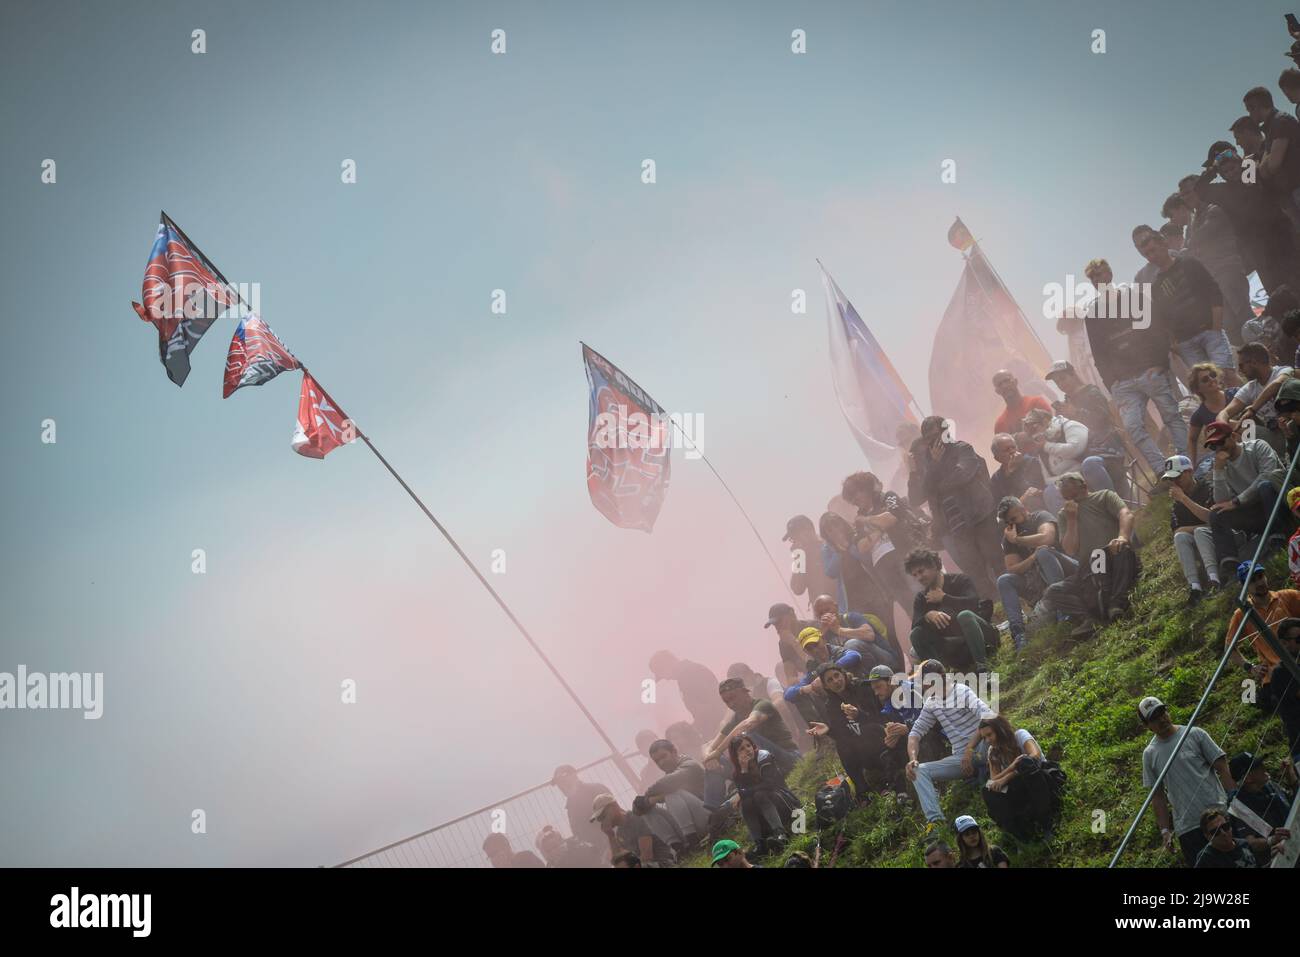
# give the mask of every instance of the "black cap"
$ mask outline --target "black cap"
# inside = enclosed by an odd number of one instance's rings
[[[808,516],[800,514],[795,516],[788,520],[786,528],[786,534],[783,536],[782,541],[790,541],[797,529],[803,529],[808,532],[815,533],[816,529],[815,525]]]
[[[1203,168],[1209,168],[1214,166],[1214,160],[1217,155],[1225,150],[1237,151],[1234,145],[1225,141],[1216,141],[1209,149]]]
[[[777,621],[782,616],[794,614],[795,610],[787,604],[783,603],[773,604],[769,609],[768,619],[764,627],[772,627]]]
[[[1243,751],[1232,757],[1229,762],[1229,771],[1234,780],[1239,784],[1255,765],[1262,764],[1252,753]]]

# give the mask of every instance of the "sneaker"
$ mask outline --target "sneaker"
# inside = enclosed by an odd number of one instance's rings
[[[1013,642],[1014,649],[1017,651],[1023,650],[1027,642],[1026,633],[1024,629],[1016,629],[1012,628],[1010,632]]]
[[[1188,605],[1194,605],[1200,601],[1204,596],[1202,589],[1198,587],[1190,587],[1187,602]]]
[[[1209,580],[1209,586],[1208,590],[1213,593],[1222,589],[1223,585],[1221,581],[1213,578]]]

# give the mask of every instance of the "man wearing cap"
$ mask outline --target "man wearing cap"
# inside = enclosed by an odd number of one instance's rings
[[[834,663],[858,678],[865,676],[867,668],[858,650],[828,643],[819,627],[809,627],[802,630],[798,636],[800,644],[807,658],[805,672],[798,682],[785,689],[784,700],[791,704],[797,703],[801,698],[820,694],[822,689],[816,678],[817,669],[823,664]],[[814,720],[822,720],[820,716]]]
[[[1120,497],[1111,490],[1092,491],[1079,473],[1066,473],[1057,482],[1065,502],[1056,520],[1061,536],[1061,550],[1078,564],[1072,577],[1048,586],[1043,597],[1044,608],[1061,616],[1071,617],[1084,615],[1101,622],[1114,620],[1127,610],[1131,591],[1140,573],[1140,564],[1132,544],[1135,516]]]
[[[1186,738],[1154,795],[1152,803],[1165,848],[1171,851],[1176,837],[1187,866],[1194,866],[1198,854],[1208,841],[1200,828],[1200,814],[1206,807],[1224,804],[1227,792],[1236,787],[1228,768],[1227,756],[1202,727],[1194,726],[1187,729]],[[1143,752],[1142,765],[1143,786],[1151,789],[1173,755],[1184,726],[1174,724],[1165,705],[1158,697],[1147,696],[1137,705],[1138,716],[1153,736]]]
[[[1283,365],[1273,366],[1268,349],[1259,343],[1249,343],[1238,349],[1238,367],[1245,380],[1216,418],[1237,428],[1244,419],[1251,419],[1254,423],[1255,438],[1264,439],[1277,454],[1284,454],[1286,444],[1277,422],[1278,415],[1274,400],[1284,382],[1293,376],[1293,367]]]
[[[593,868],[602,866],[604,857],[604,844],[594,847],[571,837],[566,839],[552,825],[546,824],[535,838],[535,846],[546,862],[547,867],[557,869]]]
[[[1072,559],[1056,550],[1058,530],[1056,517],[1046,510],[1030,512],[1018,498],[1008,496],[998,503],[998,519],[1004,530],[1003,550],[1005,554],[1006,572],[996,581],[1015,648],[1020,651],[1026,641],[1025,619],[1021,605],[1022,600],[1033,606],[1041,597],[1046,586],[1063,579],[1074,572],[1076,565]]]
[[[711,866],[732,869],[746,869],[759,867],[749,862],[745,853],[734,840],[725,839],[714,843],[711,854]]]
[[[782,541],[788,542],[792,558],[790,586],[794,594],[806,596],[810,605],[815,596],[835,592],[838,585],[825,572],[820,559],[823,544],[811,519],[803,514],[795,516],[788,521]]]
[[[595,796],[591,808],[590,821],[598,825],[606,836],[612,858],[622,852],[630,852],[637,855],[643,867],[671,867],[677,865],[677,855],[670,843],[678,832],[677,823],[661,807],[651,807],[643,814],[634,814],[623,809],[612,795],[607,792]]]
[[[1208,424],[1203,433],[1207,450],[1213,453],[1212,478],[1214,504],[1211,508],[1210,524],[1216,553],[1219,558],[1221,580],[1231,575],[1239,561],[1235,531],[1241,531],[1249,535],[1261,534],[1266,527],[1282,482],[1283,469],[1274,451],[1265,441],[1258,439],[1239,440],[1231,425],[1219,420]]]
[[[1161,477],[1168,485],[1172,506],[1170,518],[1174,544],[1189,590],[1188,604],[1195,604],[1203,595],[1200,569],[1202,566],[1212,589],[1217,589],[1221,583],[1218,560],[1209,523],[1214,494],[1207,478],[1196,479],[1193,462],[1185,455],[1174,455],[1165,461]]]
[[[1144,223],[1133,230],[1133,242],[1139,253],[1147,260],[1152,272],[1139,281],[1151,283],[1151,321],[1154,327],[1169,336],[1175,352],[1187,367],[1210,360],[1226,370],[1233,365],[1232,348],[1223,329],[1223,306],[1222,293],[1210,273],[1192,256],[1172,256],[1164,236]]]
[[[1286,438],[1284,466],[1288,466],[1300,448],[1300,378],[1288,377],[1282,383],[1273,404],[1278,417],[1278,426]],[[1295,481],[1298,476],[1292,475],[1291,482]]]
[[[1238,802],[1268,825],[1275,828],[1285,826],[1293,798],[1272,780],[1261,759],[1249,752],[1240,752],[1229,761],[1229,770],[1238,787],[1228,795],[1229,812],[1232,813],[1234,803]]]
[[[801,619],[793,607],[784,603],[776,603],[769,608],[768,615],[764,628],[774,628],[778,639],[778,650],[781,660],[789,666],[792,673],[798,673],[805,669],[806,656],[799,645],[798,638],[799,633],[806,628],[818,626],[818,622],[811,619]]]
[[[789,730],[771,702],[765,699],[756,700],[743,682],[737,679],[728,679],[719,684],[717,693],[731,714],[722,723],[713,739],[706,744],[702,762],[706,769],[720,765],[730,773],[727,751],[731,740],[738,734],[748,734],[757,747],[771,753],[783,774],[788,774],[800,757]],[[844,652],[856,658],[856,652]]]
[[[994,716],[994,711],[965,684],[951,680],[944,672],[944,665],[935,659],[922,663],[917,678],[923,700],[921,713],[910,728],[907,745],[909,761],[905,769],[908,779],[913,781],[920,806],[928,821],[925,836],[929,837],[944,820],[935,786],[939,782],[974,777],[984,761],[985,746],[978,732],[980,719]],[[920,762],[921,740],[937,725],[942,728],[952,748],[952,754],[934,761]]]
[[[1058,512],[1063,502],[1055,484],[1056,479],[1068,472],[1080,472],[1093,490],[1114,489],[1110,475],[1101,456],[1089,454],[1090,434],[1088,427],[1081,422],[1053,413],[1035,409],[1025,416],[1026,439],[1021,446],[1027,454],[1036,454],[1042,465],[1047,484],[1044,490],[1044,508]]]
[[[566,798],[565,808],[572,835],[584,843],[603,849],[608,845],[601,828],[590,820],[592,803],[596,796],[607,791],[603,785],[582,781],[572,765],[561,765],[554,771],[552,783]]]
[[[649,662],[650,671],[656,682],[671,681],[676,682],[683,703],[692,716],[693,723],[702,737],[713,732],[725,714],[716,696],[717,678],[705,665],[679,658],[664,649],[654,653]]]
[[[923,701],[913,681],[904,675],[892,673],[887,666],[878,666],[869,673],[869,681],[884,723],[886,752],[884,756],[887,773],[892,777],[907,765],[907,741],[910,730],[921,713]],[[923,763],[940,759],[951,752],[941,727],[936,725],[923,738],[918,749],[918,759]]]
[[[1203,172],[1190,187],[1201,200],[1221,207],[1231,222],[1244,260],[1252,261],[1267,293],[1284,284],[1297,288],[1297,251],[1292,224],[1263,184],[1255,181],[1255,177],[1244,178],[1241,159],[1233,145],[1225,141],[1217,141],[1209,148]],[[1216,176],[1222,177],[1222,182],[1215,182]]]

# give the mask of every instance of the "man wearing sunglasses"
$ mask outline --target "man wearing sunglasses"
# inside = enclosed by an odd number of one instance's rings
[[[1207,842],[1197,855],[1194,867],[1198,869],[1213,868],[1246,868],[1267,867],[1271,857],[1282,852],[1282,843],[1290,834],[1285,828],[1274,828],[1267,838],[1242,838],[1235,835],[1231,824],[1222,807],[1215,806],[1205,809],[1200,818],[1201,831]]]
[[[1272,448],[1261,439],[1240,440],[1230,424],[1214,420],[1203,431],[1206,448],[1213,453],[1212,480],[1214,503],[1211,507],[1210,525],[1215,551],[1219,559],[1221,580],[1231,580],[1240,561],[1235,533],[1240,530],[1248,535],[1263,533],[1281,487],[1284,470]]]

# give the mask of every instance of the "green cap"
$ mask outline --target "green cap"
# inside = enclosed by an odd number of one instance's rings
[[[712,857],[711,866],[715,866],[722,860],[732,853],[741,849],[738,843],[732,840],[724,839],[715,843],[712,849]]]

